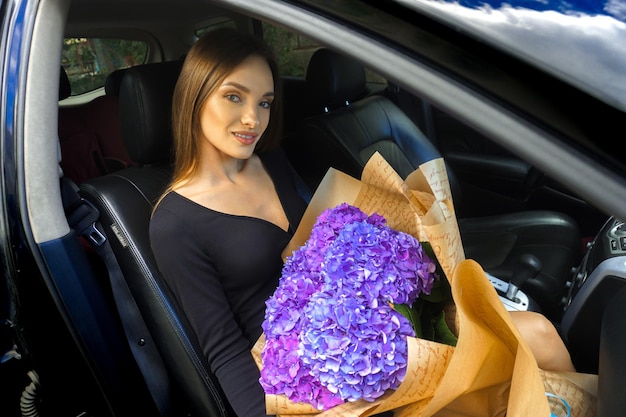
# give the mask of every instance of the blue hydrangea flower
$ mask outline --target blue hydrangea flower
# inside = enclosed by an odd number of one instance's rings
[[[393,308],[393,304],[411,304],[423,293],[429,294],[435,279],[435,263],[429,259],[416,239],[408,234],[390,229],[381,215],[368,216],[356,207],[343,203],[335,208],[325,210],[317,219],[308,241],[287,259],[276,292],[266,301],[266,314],[263,326],[267,343],[262,353],[263,365],[260,381],[266,393],[286,395],[292,401],[309,403],[322,411],[346,401],[366,400],[373,401],[389,389],[396,389],[404,378],[407,361],[407,336],[415,336],[410,322]]]

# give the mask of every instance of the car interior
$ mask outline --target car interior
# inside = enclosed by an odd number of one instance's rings
[[[149,246],[148,225],[153,207],[168,183],[171,172],[171,132],[167,115],[171,106],[171,96],[182,61],[137,65],[128,69],[121,82],[119,110],[121,133],[135,166],[105,175],[99,175],[79,184],[80,196],[98,209],[103,233],[110,243],[132,295],[146,318],[148,333],[163,355],[163,362],[176,387],[187,393],[200,391],[191,398],[204,399],[203,403],[193,405],[193,409],[225,412],[227,405],[218,395],[219,386],[207,370],[207,364],[182,313],[168,293],[167,285],[161,279]],[[306,117],[301,127],[293,133],[299,143],[312,143],[305,151],[310,158],[312,150],[336,157],[326,168],[333,166],[357,177],[373,152],[380,151],[397,171],[407,174],[424,162],[438,156],[436,150],[413,123],[383,95],[374,95],[364,98],[364,102],[348,100],[354,90],[366,91],[363,68],[326,49],[317,49],[309,65],[306,82],[312,84],[310,91],[328,95],[320,108],[330,108],[332,103],[350,103],[334,110]],[[460,221],[464,249],[495,275],[508,279],[518,268],[526,270],[517,258],[526,253],[533,253],[533,244],[539,249],[534,253],[546,260],[540,272],[546,277],[525,276],[540,288],[536,293],[547,306],[558,305],[558,289],[564,286],[580,249],[580,238],[576,224],[562,213],[526,212]],[[346,141],[351,138],[372,139],[372,146],[365,150],[339,149],[343,146],[360,146]],[[374,129],[364,132],[360,130],[366,119]],[[546,251],[550,237],[555,238],[553,252]],[[317,74],[316,66],[323,68],[321,75]],[[340,93],[321,86],[332,86]],[[427,152],[421,152],[418,145],[423,145]],[[213,397],[216,404],[206,402]],[[402,171],[402,162],[409,170]],[[521,281],[518,287],[526,289]],[[330,144],[326,148],[322,140]],[[342,90],[349,92],[342,96]]]
[[[135,166],[105,175],[98,175],[80,183],[80,196],[97,208],[104,234],[110,242],[127,283],[147,322],[149,334],[163,356],[163,362],[174,387],[202,402],[190,405],[196,412],[208,410],[209,415],[228,413],[228,405],[220,394],[219,385],[210,373],[202,352],[185,322],[184,314],[176,306],[159,274],[149,246],[148,224],[154,203],[168,183],[170,174],[171,142],[168,113],[171,106],[171,95],[182,61],[139,65],[126,70],[120,86],[119,122],[125,145]],[[332,166],[356,177],[373,152],[380,151],[399,173],[408,174],[422,163],[440,155],[415,124],[383,94],[367,95],[363,66],[322,47],[313,55],[307,71],[307,88],[319,95],[328,95],[317,101],[322,112],[305,117],[291,134],[299,145],[292,155],[289,142],[284,145],[297,170],[308,165],[297,161],[326,161],[314,168],[321,174]],[[580,235],[575,222],[563,213],[542,211],[525,211],[506,215],[458,219],[467,256],[477,260],[492,274],[509,282],[518,270],[526,271],[518,285],[545,308],[558,307],[562,295],[559,291],[568,279],[573,265],[580,260]],[[523,255],[530,253],[542,258],[540,270],[524,265]],[[321,180],[319,174],[313,180],[305,170],[311,189]],[[371,140],[363,145],[356,140]],[[524,286],[526,279],[533,287]],[[455,201],[461,197],[457,191]]]
[[[81,356],[83,367],[68,373],[77,386],[70,402],[63,386],[48,387],[48,408],[67,408],[70,416],[94,403],[104,410],[126,410],[127,415],[196,416],[235,416],[184,317],[159,273],[149,242],[148,227],[154,205],[168,184],[172,171],[171,97],[184,57],[184,50],[194,40],[195,32],[154,21],[155,32],[150,34],[147,27],[132,33],[133,16],[120,14],[104,2],[67,1],[67,18],[46,1],[40,14],[51,20],[39,31],[39,38],[52,34],[65,38],[93,37],[129,33],[153,46],[145,61],[109,72],[95,97],[72,94],[67,68],[59,65],[58,47],[37,58],[51,78],[46,85],[58,86],[58,95],[47,100],[59,105],[52,125],[58,126],[57,144],[49,140],[45,148],[58,147],[59,192],[67,225],[51,225],[49,233],[56,239],[48,239],[45,233],[34,236],[49,274],[32,291],[33,304],[54,305],[60,316],[47,318],[52,322],[63,321],[66,333],[55,347],[44,343],[59,326],[50,326],[35,354],[41,361],[66,354]],[[557,324],[580,372],[603,373],[608,359],[626,339],[613,333],[601,339],[619,339],[600,346],[602,306],[623,287],[626,271],[618,265],[626,247],[615,247],[626,231],[621,222],[586,203],[581,197],[535,166],[517,157],[468,124],[388,77],[382,85],[370,82],[368,63],[322,42],[316,45],[304,64],[305,74],[283,76],[285,118],[283,148],[296,171],[312,193],[331,166],[358,179],[371,154],[378,151],[402,177],[434,158],[443,157],[448,171],[465,255],[480,262],[502,298],[515,308],[539,310]],[[199,30],[227,19],[241,29],[264,35],[260,18],[213,5],[198,9],[186,0],[174,9],[166,2],[154,2],[155,9]],[[617,368],[608,368],[606,379],[623,380]],[[42,383],[54,372],[64,372],[60,363],[41,375]],[[619,327],[619,312],[602,331]],[[204,17],[188,22],[183,17],[201,10]],[[108,18],[110,27],[96,25],[98,14]],[[92,389],[102,395],[93,399]],[[56,177],[47,181],[56,187]],[[34,326],[34,316],[25,319]]]

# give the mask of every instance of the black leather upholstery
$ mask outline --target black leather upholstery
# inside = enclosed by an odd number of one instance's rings
[[[626,303],[626,287],[616,291],[614,297],[610,298],[606,306],[602,320],[599,356],[598,387],[597,417],[622,417],[626,408],[626,397],[624,393],[624,387],[626,383],[626,334],[626,311],[624,307]]]
[[[106,95],[110,95],[112,96],[119,97],[122,79],[126,72],[127,68],[122,68],[112,72],[106,77],[104,87]]]
[[[285,148],[294,165],[311,189],[315,188],[330,166],[358,178],[365,164],[374,152],[378,150],[403,178],[424,162],[441,156],[439,152],[413,122],[389,99],[382,95],[372,94],[364,98],[365,86],[364,68],[358,63],[327,49],[319,49],[313,56],[307,71],[307,81],[311,87],[311,94],[321,112],[305,119],[294,136],[286,139]],[[565,283],[571,274],[571,269],[578,261],[581,248],[578,228],[574,221],[564,214],[544,211],[528,212],[459,220],[460,231],[467,257],[477,260],[487,271],[508,282],[521,255],[527,253],[536,255],[544,265],[540,274],[525,284],[523,290],[540,304],[547,315],[555,319],[561,312],[557,306],[565,289]],[[462,198],[454,173],[448,170],[454,201],[458,204]]]
[[[172,139],[171,130],[171,99],[177,78],[182,66],[181,60],[144,65],[127,69],[120,86],[120,122],[124,143],[133,160],[142,164],[150,164],[167,163],[171,158]]]
[[[63,100],[71,96],[71,86],[69,78],[65,69],[61,66],[60,72],[59,93],[59,101]]]
[[[160,64],[141,65],[127,70],[122,83],[120,93],[122,132],[126,146],[134,159],[141,162],[143,166],[133,167],[84,182],[80,188],[81,195],[100,210],[102,224],[127,281],[166,366],[171,380],[163,382],[170,384],[172,398],[165,400],[170,401],[175,415],[188,415],[209,417],[234,415],[213,375],[209,373],[205,358],[192,332],[187,332],[188,327],[186,319],[174,302],[167,287],[160,277],[150,246],[149,237],[149,223],[154,204],[166,187],[171,177],[170,154],[171,141],[170,116],[172,93],[182,62],[174,61]]]
[[[321,47],[312,57],[308,65],[306,80],[314,97],[316,104],[320,105],[327,110],[333,109],[346,105],[346,100],[355,101],[367,95],[366,80],[364,68],[358,65],[353,65],[353,61],[346,57]]]

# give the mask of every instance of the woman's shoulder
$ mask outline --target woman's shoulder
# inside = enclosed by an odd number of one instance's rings
[[[150,222],[150,229],[176,228],[187,222],[198,214],[193,212],[195,208],[193,203],[175,191],[170,191],[163,196],[154,209]]]
[[[150,223],[152,228],[158,225],[162,228],[175,229],[185,227],[195,228],[199,222],[209,223],[222,217],[222,213],[206,207],[173,189],[167,193],[157,204],[153,212]]]
[[[163,244],[168,248],[174,240],[180,246],[184,241],[197,239],[199,236],[203,236],[203,231],[212,224],[213,216],[212,212],[197,204],[178,193],[174,191],[170,191],[160,200],[152,214],[149,225],[149,233],[150,239],[153,244],[158,243]]]
[[[170,190],[158,201],[154,210],[154,213],[176,212],[179,210],[184,209],[185,206],[183,197],[178,193],[176,191]]]

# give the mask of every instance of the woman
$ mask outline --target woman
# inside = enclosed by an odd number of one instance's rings
[[[150,226],[151,244],[160,269],[195,331],[212,370],[238,416],[265,416],[264,394],[258,380],[260,375],[249,350],[261,334],[261,326],[265,313],[265,302],[276,288],[282,267],[281,252],[291,238],[306,208],[306,201],[299,194],[293,171],[281,152],[277,150],[281,121],[280,82],[276,63],[268,47],[255,37],[229,30],[220,30],[207,34],[195,43],[187,55],[173,97],[173,124],[175,159],[175,169],[172,183],[155,209]],[[552,327],[551,337],[558,336]]]
[[[282,266],[281,253],[291,238],[306,207],[306,202],[298,194],[293,173],[282,153],[276,151],[280,133],[280,82],[276,64],[268,47],[255,37],[230,30],[210,32],[195,43],[187,55],[174,93],[172,123],[175,141],[175,171],[170,187],[156,208],[150,225],[151,243],[160,269],[195,331],[210,365],[238,416],[265,415],[264,394],[258,381],[259,373],[250,353],[251,347],[261,334],[266,300],[275,291]]]

